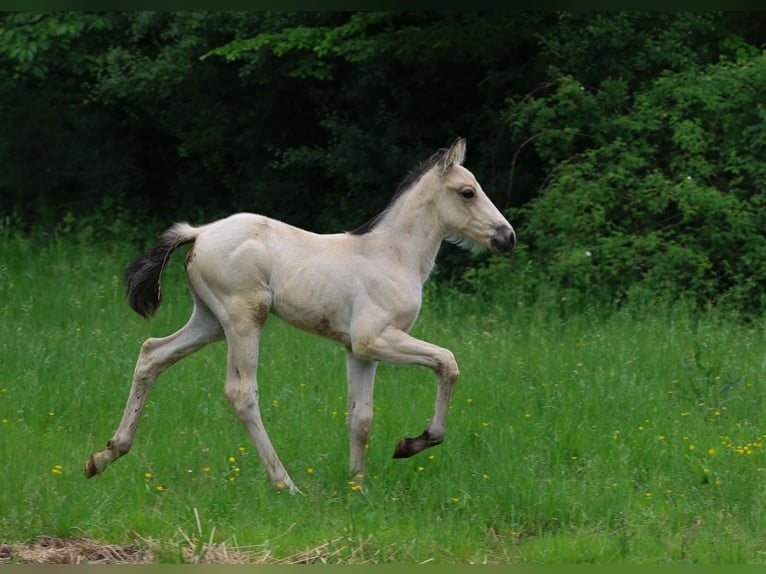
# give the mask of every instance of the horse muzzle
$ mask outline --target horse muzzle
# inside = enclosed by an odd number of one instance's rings
[[[509,254],[513,249],[516,242],[516,235],[514,229],[510,226],[501,226],[496,229],[495,234],[491,237],[490,242],[491,248],[494,252],[502,254]]]

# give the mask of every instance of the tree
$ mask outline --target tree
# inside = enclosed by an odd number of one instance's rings
[[[317,231],[351,228],[386,205],[398,183],[415,163],[460,135],[469,137],[469,162],[495,200],[503,205],[507,167],[504,158],[512,145],[496,115],[509,93],[535,85],[535,31],[547,16],[536,14],[281,12],[133,12],[102,15],[90,13],[28,15],[24,21],[6,15],[2,25],[21,47],[28,37],[41,44],[51,22],[66,21],[73,31],[59,47],[37,51],[34,60],[14,59],[8,48],[3,68],[22,78],[25,87],[17,93],[10,78],[4,83],[7,117],[16,129],[6,141],[11,168],[0,186],[9,191],[2,209],[14,209],[25,219],[51,226],[63,208],[83,217],[109,197],[140,217],[206,219],[239,210],[259,211]],[[35,143],[48,133],[43,150]],[[70,54],[83,65],[70,64]],[[104,20],[102,28],[89,23]]]
[[[534,58],[529,57],[536,49],[535,29],[546,20],[546,15],[521,13],[482,14],[466,13],[330,13],[309,23],[301,18],[272,31],[237,40],[211,51],[205,58],[221,57],[240,66],[243,82],[263,85],[276,60],[280,63],[280,71],[309,92],[314,113],[313,124],[322,128],[315,141],[305,141],[280,149],[280,166],[287,170],[311,168],[317,170],[336,193],[327,194],[320,227],[326,229],[348,226],[350,221],[361,221],[384,206],[399,179],[413,166],[413,159],[423,159],[437,147],[448,144],[457,135],[467,136],[472,165],[495,200],[503,204],[507,167],[501,159],[511,147],[502,124],[497,121],[497,111],[511,92],[532,86],[537,80]]]
[[[766,13],[647,12],[165,12],[101,12],[0,13],[0,160],[0,214],[48,231],[64,220],[107,234],[124,234],[127,227],[156,229],[174,220],[204,221],[239,210],[258,211],[319,232],[351,228],[385,207],[399,181],[414,164],[461,134],[469,140],[468,164],[501,209],[510,210],[520,232],[520,256],[536,286],[550,284],[575,296],[593,290],[601,297],[624,296],[637,286],[744,306],[761,306],[758,227],[764,223],[758,191],[764,182],[757,157],[761,152],[761,45],[766,39]],[[452,249],[441,257],[445,277],[477,261]],[[495,275],[509,285],[506,263],[493,262],[485,279]]]

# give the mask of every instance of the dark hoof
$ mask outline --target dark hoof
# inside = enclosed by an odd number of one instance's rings
[[[85,473],[87,478],[91,478],[96,475],[100,472],[94,456],[92,453],[88,459],[86,465]]]
[[[419,439],[413,438],[403,438],[396,446],[394,451],[393,458],[395,459],[402,458],[406,458],[410,457],[420,451],[416,449],[414,444]]]
[[[395,448],[393,458],[408,458],[430,447],[440,444],[442,440],[436,439],[430,436],[428,431],[424,431],[420,436],[413,438],[408,437],[401,440]]]

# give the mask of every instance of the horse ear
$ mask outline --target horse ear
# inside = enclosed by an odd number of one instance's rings
[[[439,164],[441,169],[441,174],[444,175],[455,165],[462,165],[465,158],[466,146],[466,141],[463,137],[458,137],[444,155]]]

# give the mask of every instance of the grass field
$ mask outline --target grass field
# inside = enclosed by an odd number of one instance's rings
[[[766,423],[765,410],[766,338],[762,324],[747,324],[710,312],[698,315],[678,306],[600,314],[584,310],[563,320],[537,308],[520,308],[499,293],[494,304],[475,305],[469,296],[428,291],[428,300],[413,334],[454,350],[461,367],[444,445],[402,461],[389,458],[398,439],[421,432],[431,411],[437,383],[427,369],[380,365],[364,489],[347,476],[344,351],[337,345],[300,332],[271,317],[263,341],[259,374],[264,421],[278,452],[304,496],[291,496],[271,491],[260,463],[224,396],[225,342],[209,346],[165,372],[153,390],[132,451],[101,475],[86,481],[83,466],[90,452],[101,449],[119,422],[139,346],[146,337],[167,335],[185,322],[191,307],[182,276],[182,257],[177,254],[165,275],[163,306],[151,324],[134,315],[122,297],[121,269],[136,253],[125,246],[82,247],[67,241],[52,241],[45,247],[11,237],[0,243],[0,460],[0,543],[11,546],[51,537],[151,548],[153,560],[164,562],[194,561],[220,547],[262,561],[493,563],[766,563]]]

